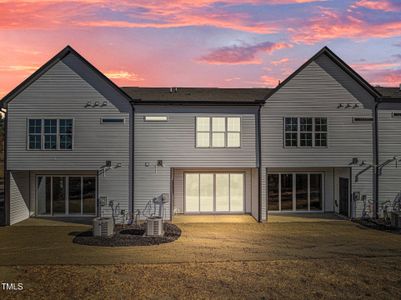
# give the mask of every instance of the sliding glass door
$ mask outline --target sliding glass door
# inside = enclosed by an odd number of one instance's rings
[[[66,178],[64,177],[58,177],[54,176],[56,177],[52,177],[52,194],[53,210],[53,214],[59,214],[63,215],[66,214]]]
[[[56,216],[67,215],[96,215],[96,177],[92,176],[60,176],[42,175],[37,177],[36,191],[37,207],[37,215],[43,215],[41,216],[52,215]]]
[[[185,173],[185,212],[190,213],[223,213],[244,212],[244,173]]]
[[[270,211],[321,211],[323,208],[323,173],[293,172],[295,173],[284,173],[268,174],[267,179],[267,187],[268,209]]]
[[[68,201],[69,209],[69,213],[72,214],[81,214],[82,208],[82,177],[69,177]]]

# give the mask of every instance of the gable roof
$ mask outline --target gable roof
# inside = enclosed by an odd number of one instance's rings
[[[70,54],[74,55],[93,71],[102,79],[113,89],[118,93],[129,101],[130,97],[121,89],[90,63],[82,56],[70,46],[68,45],[36,71],[5,96],[0,103],[0,105],[4,107],[4,105],[8,103],[28,87],[45,73],[57,63]]]
[[[381,97],[381,94],[373,87],[363,78],[347,64],[330,49],[326,46],[325,46],[302,65],[275,88],[268,96],[266,100],[288,83],[288,82],[304,69],[313,61],[322,55],[325,54],[337,65],[346,73],[357,82],[371,95],[375,98]]]
[[[135,104],[207,104],[225,104],[242,105],[263,104],[266,97],[272,90],[268,88],[187,88],[189,87],[181,88],[154,88],[132,87],[121,87],[133,100]]]

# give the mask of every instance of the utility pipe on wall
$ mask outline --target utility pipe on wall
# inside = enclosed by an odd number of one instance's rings
[[[376,101],[375,105],[373,109],[373,218],[378,218],[379,196],[379,148],[378,125],[378,107],[380,103],[378,98]]]

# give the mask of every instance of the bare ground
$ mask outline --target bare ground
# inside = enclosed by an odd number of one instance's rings
[[[330,220],[326,221],[305,221],[260,224],[179,224],[184,233],[178,241],[169,244],[145,247],[103,248],[72,244],[73,233],[88,227],[65,224],[61,226],[17,226],[0,229],[0,281],[5,282],[23,282],[24,291],[0,291],[0,299],[15,298],[48,298],[55,299],[90,298],[95,299],[114,298],[148,298],[231,299],[235,298],[270,299],[336,299],[340,298],[355,299],[369,298],[374,299],[401,299],[401,236],[365,228],[347,221]]]

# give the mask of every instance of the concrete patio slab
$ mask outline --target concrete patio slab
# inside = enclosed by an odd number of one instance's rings
[[[178,224],[186,224],[207,223],[244,223],[258,223],[252,216],[248,215],[177,215],[173,217],[173,223]]]

